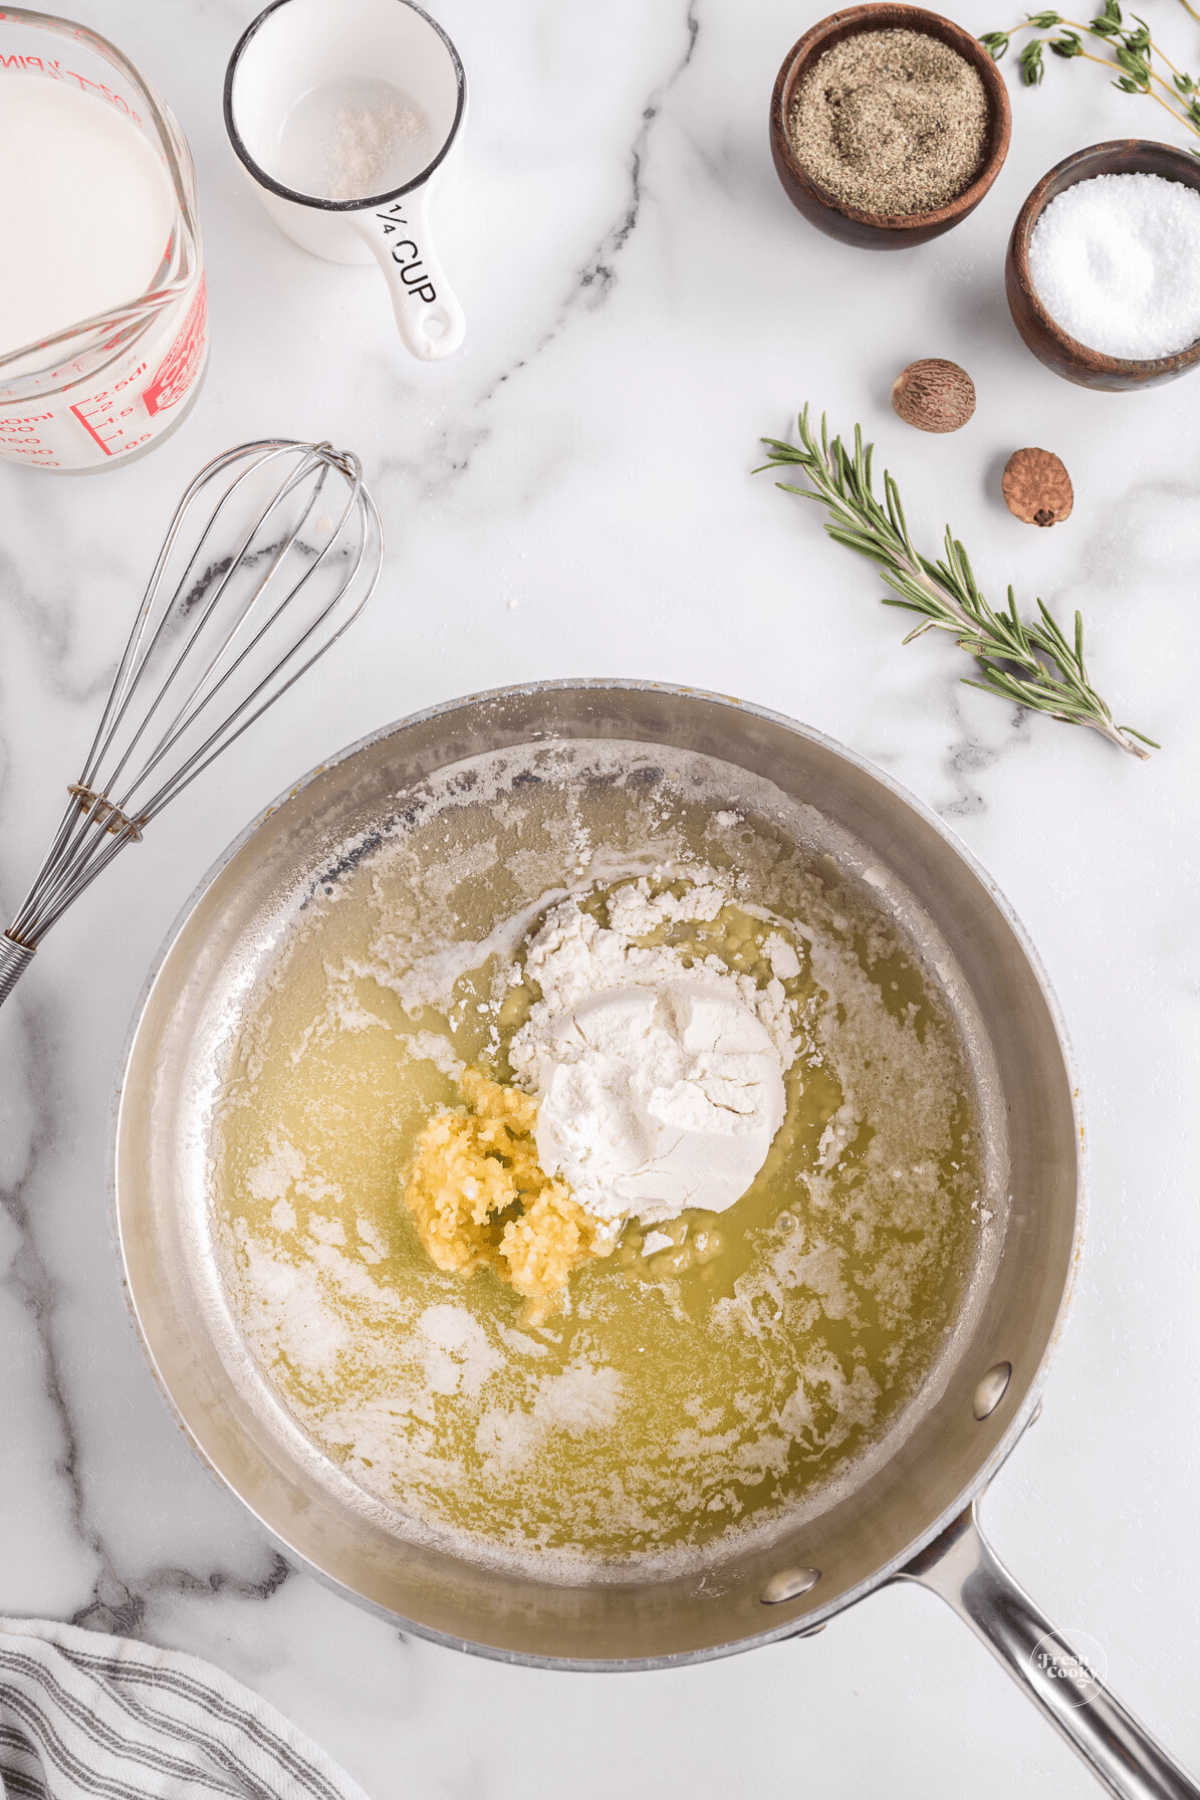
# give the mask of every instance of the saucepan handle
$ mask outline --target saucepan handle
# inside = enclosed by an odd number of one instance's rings
[[[1200,1790],[1104,1685],[1095,1666],[1098,1658],[1072,1647],[1003,1568],[982,1534],[974,1502],[896,1577],[919,1583],[940,1595],[963,1618],[1117,1800],[1200,1800]]]

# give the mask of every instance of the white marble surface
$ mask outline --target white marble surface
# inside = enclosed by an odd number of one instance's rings
[[[1035,178],[1068,151],[1109,136],[1158,132],[1161,116],[1082,65],[1053,65],[1042,92],[1014,92],[1014,148],[994,191],[968,223],[934,245],[884,258],[817,236],[784,200],[766,150],[767,99],[782,52],[820,13],[776,0],[608,0],[436,1],[474,85],[468,161],[444,252],[470,318],[467,350],[446,366],[418,367],[401,352],[377,274],[312,261],[269,227],[227,153],[219,111],[222,68],[255,0],[79,0],[78,11],[152,74],[185,125],[199,168],[215,342],[205,393],[182,431],[145,461],[81,480],[0,465],[0,912],[10,913],[35,865],[102,698],[140,585],[178,490],[209,454],[259,432],[327,436],[363,454],[391,535],[383,591],[319,676],[157,824],[56,931],[0,1020],[0,1610],[79,1619],[207,1655],[258,1688],[320,1740],[382,1800],[821,1795],[1052,1800],[1099,1791],[1029,1705],[936,1600],[916,1590],[880,1593],[816,1638],[682,1672],[588,1677],[500,1667],[408,1638],[293,1568],[195,1461],[163,1408],[126,1317],[108,1223],[108,1115],[125,1033],[146,966],[180,905],[226,842],[289,779],[363,732],[444,697],[528,677],[648,676],[735,692],[813,723],[905,783],[950,821],[995,875],[1039,944],[1073,1033],[1090,1129],[1090,1224],[1082,1280],[1039,1424],[1002,1475],[986,1509],[999,1550],[1054,1617],[1101,1640],[1115,1689],[1191,1766],[1200,1768],[1196,1380],[1200,1234],[1196,1079],[1200,1066],[1200,722],[1196,686],[1200,383],[1125,398],[1074,390],[1032,361],[1007,319],[1000,269],[1011,219]],[[1119,713],[1165,743],[1145,766],[1078,730],[1026,717],[959,685],[953,648],[926,640],[905,650],[868,569],[822,539],[813,514],[750,474],[760,433],[783,435],[803,399],[875,437],[926,537],[952,518],[987,588],[1086,612],[1094,676]],[[930,353],[959,359],[976,377],[979,413],[960,436],[926,439],[890,414],[889,383],[906,361]],[[1032,442],[1058,451],[1076,480],[1075,516],[1050,534],[1017,525],[1002,508],[998,475],[1010,450]],[[1167,0],[1148,0],[1157,26],[1194,61],[1197,31]],[[959,16],[977,31],[1008,22],[988,0],[964,0]]]

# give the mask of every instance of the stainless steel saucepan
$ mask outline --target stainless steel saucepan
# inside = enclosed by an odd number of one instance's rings
[[[636,683],[545,684],[457,701],[382,731],[315,772],[241,836],[199,891],[158,960],[133,1030],[116,1129],[116,1206],[130,1295],[140,1329],[165,1393],[199,1453],[290,1552],[361,1600],[435,1640],[516,1662],[591,1670],[660,1667],[712,1658],[808,1631],[886,1582],[909,1579],[933,1589],[958,1611],[1114,1794],[1130,1800],[1198,1800],[1200,1792],[1096,1679],[996,1561],[977,1527],[976,1501],[1033,1416],[1070,1293],[1081,1238],[1080,1138],[1073,1083],[1059,1023],[1036,959],[1005,902],[936,819],[856,758],[793,721],[715,696]],[[987,1034],[1006,1113],[1011,1200],[1002,1245],[970,1330],[961,1336],[942,1384],[891,1453],[850,1491],[754,1553],[736,1554],[706,1575],[568,1587],[479,1565],[408,1539],[353,1495],[345,1478],[296,1431],[281,1428],[227,1325],[213,1283],[205,1137],[222,1071],[255,981],[331,855],[396,818],[408,790],[452,763],[503,747],[587,738],[688,750],[773,783],[790,801],[815,806],[913,896],[945,943]]]

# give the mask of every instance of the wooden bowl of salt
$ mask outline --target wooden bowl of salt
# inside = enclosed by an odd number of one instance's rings
[[[1034,231],[1050,203],[1078,183],[1108,175],[1155,175],[1200,193],[1200,164],[1187,152],[1166,144],[1142,140],[1116,140],[1082,149],[1060,162],[1043,177],[1027,198],[1013,227],[1006,258],[1005,283],[1009,308],[1020,335],[1034,355],[1053,372],[1077,384],[1101,391],[1131,391],[1175,380],[1200,363],[1200,337],[1170,354],[1146,358],[1109,354],[1074,338],[1053,314],[1035,285],[1030,252]],[[1196,207],[1197,260],[1200,264],[1200,206]],[[1152,294],[1142,304],[1153,304]]]
[[[907,248],[940,236],[969,215],[988,192],[1007,155],[1011,129],[1010,105],[1004,79],[989,53],[967,30],[941,15],[911,5],[865,4],[835,12],[810,29],[786,54],[775,83],[770,114],[770,144],[777,174],[792,204],[813,224],[829,235],[860,247],[879,249]],[[951,50],[977,74],[983,88],[987,114],[977,163],[962,187],[934,205],[912,210],[874,211],[837,195],[801,160],[793,127],[802,89],[824,54],[866,32],[913,32]]]

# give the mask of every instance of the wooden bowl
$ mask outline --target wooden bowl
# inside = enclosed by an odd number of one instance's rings
[[[973,211],[995,180],[1007,154],[1011,128],[1010,106],[1004,79],[986,49],[962,27],[935,13],[909,5],[865,4],[834,13],[810,29],[787,53],[776,80],[771,103],[770,131],[772,154],[778,176],[792,203],[813,225],[841,241],[872,249],[907,248],[943,234]],[[818,186],[793,151],[788,122],[797,89],[818,58],[843,39],[867,30],[910,29],[940,40],[970,63],[982,78],[989,103],[989,130],[983,165],[973,182],[957,197],[940,208],[921,214],[887,215],[858,210],[839,201]]]
[[[1140,140],[1115,140],[1080,150],[1053,167],[1032,190],[1016,219],[1007,252],[1005,272],[1006,293],[1012,318],[1027,346],[1042,363],[1057,374],[1082,386],[1105,391],[1125,391],[1152,386],[1179,378],[1200,361],[1200,340],[1172,356],[1147,361],[1115,358],[1084,345],[1067,335],[1051,316],[1036,293],[1029,271],[1029,244],[1035,224],[1049,201],[1077,182],[1103,174],[1148,173],[1179,181],[1200,191],[1200,164],[1187,152],[1162,143]]]

